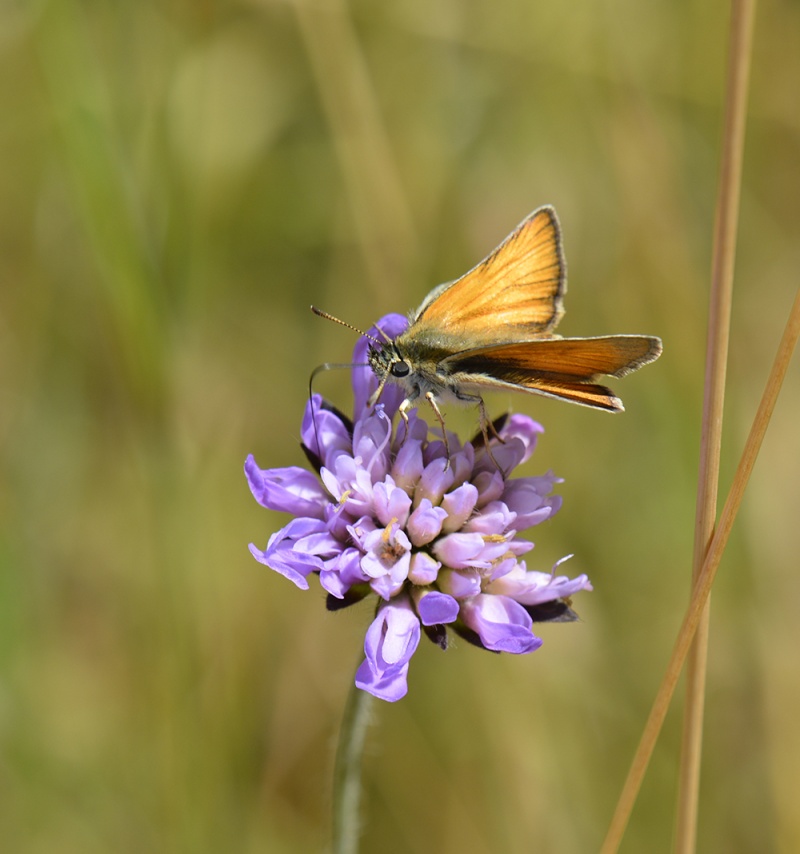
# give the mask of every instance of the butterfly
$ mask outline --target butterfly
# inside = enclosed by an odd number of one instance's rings
[[[409,328],[395,338],[372,339],[367,360],[379,383],[369,403],[374,406],[388,382],[400,384],[406,395],[398,411],[408,425],[408,409],[424,401],[432,407],[447,441],[440,404],[454,401],[479,406],[482,431],[488,447],[487,427],[491,427],[482,395],[487,391],[508,390],[537,394],[611,412],[624,411],[622,401],[607,387],[598,383],[599,376],[622,377],[657,359],[662,351],[661,339],[652,336],[618,335],[583,338],[563,338],[553,332],[564,314],[563,302],[566,289],[566,269],[559,222],[553,206],[542,206],[526,217],[492,253],[462,277],[434,288],[411,316]],[[336,319],[312,307],[316,314]]]

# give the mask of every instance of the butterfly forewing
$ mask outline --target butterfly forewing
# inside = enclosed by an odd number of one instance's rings
[[[426,338],[430,333],[446,330],[447,335],[469,341],[478,340],[487,344],[511,341],[551,332],[563,314],[562,300],[565,289],[565,266],[561,245],[559,224],[554,210],[547,205],[534,212],[489,256],[477,266],[455,282],[432,293],[423,304],[414,320],[413,327],[415,334]]]

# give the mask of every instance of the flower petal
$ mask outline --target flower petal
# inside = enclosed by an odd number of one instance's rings
[[[459,602],[451,596],[437,591],[425,591],[416,601],[417,612],[423,625],[429,626],[454,622],[458,618],[459,608]]]
[[[338,453],[350,452],[352,445],[352,439],[348,427],[337,413],[327,407],[320,395],[314,394],[307,403],[301,425],[301,443],[320,459],[324,465],[330,466]]]
[[[399,597],[390,603],[383,605],[366,633],[365,646],[366,661],[360,666],[356,676],[356,685],[383,699],[394,701],[404,696],[407,690],[406,678],[410,659],[418,646],[421,632],[419,619],[416,615],[408,599]]]
[[[385,481],[375,483],[373,491],[373,504],[375,516],[381,525],[388,525],[393,519],[402,527],[406,527],[411,507],[411,498],[404,490],[395,486],[392,478],[388,475]]]
[[[447,511],[441,507],[433,507],[429,499],[424,498],[408,519],[407,530],[410,541],[415,547],[420,547],[429,543],[437,537],[442,529],[442,525],[447,516]]]
[[[422,441],[410,437],[397,452],[392,467],[392,475],[396,484],[410,494],[412,494],[425,468],[423,459],[422,446]],[[417,420],[416,424],[422,423]],[[427,433],[427,424],[425,428]]]
[[[509,509],[503,501],[493,501],[482,508],[481,512],[472,517],[464,526],[462,530],[466,532],[474,532],[486,535],[499,534],[505,533],[516,520],[517,514]]]
[[[283,468],[259,469],[252,454],[247,457],[245,464],[245,474],[252,493],[257,502],[267,509],[291,513],[296,516],[322,518],[325,505],[329,502],[329,498],[316,476],[307,470],[295,466]]]
[[[337,598],[342,599],[350,588],[355,584],[359,584],[369,580],[360,567],[361,552],[357,549],[349,548],[336,557],[324,562],[324,568],[320,573],[320,584],[327,592]]]
[[[571,596],[582,590],[591,590],[592,587],[587,576],[583,574],[572,579],[567,576],[556,576],[552,573],[526,571],[523,565],[519,565],[510,572],[492,581],[486,588],[486,592],[511,598],[523,605],[534,605]]]
[[[444,495],[452,486],[454,482],[454,472],[448,465],[447,457],[436,458],[426,466],[419,481],[416,486],[414,498],[415,505],[419,505],[423,499],[427,498],[433,506],[438,506],[441,502]]]
[[[385,413],[383,404],[378,404],[372,414],[356,421],[354,426],[353,453],[358,465],[370,476],[370,482],[374,483],[384,479],[388,471],[391,446],[392,422],[390,417]]]
[[[388,669],[377,674],[373,672],[366,659],[359,667],[356,673],[355,683],[358,688],[366,691],[379,699],[392,702],[402,699],[407,693],[408,689],[407,680],[409,665],[406,664],[400,667]]]
[[[477,487],[471,483],[462,483],[460,486],[444,495],[442,499],[441,507],[447,511],[447,516],[442,525],[442,530],[446,533],[452,533],[462,528],[471,515],[476,505],[479,495]]]
[[[481,576],[478,570],[474,569],[453,570],[445,569],[440,572],[437,581],[441,590],[459,600],[470,598],[481,593]]]
[[[500,434],[505,443],[504,447],[514,448],[517,455],[517,461],[513,463],[513,467],[525,462],[530,458],[535,449],[539,435],[545,431],[542,425],[527,416],[520,414],[513,414],[502,428]],[[508,473],[508,469],[503,469]]]
[[[551,473],[545,476],[516,478],[506,482],[502,498],[503,502],[513,511],[517,514],[515,529],[522,531],[551,517],[561,507],[561,496],[551,495],[554,484],[562,481]]]
[[[494,651],[521,654],[532,652],[541,646],[543,640],[532,634],[532,620],[524,608],[512,599],[502,596],[481,594],[461,604],[461,616],[465,624],[477,633],[486,648]]]
[[[414,551],[411,556],[408,577],[411,582],[415,585],[424,586],[434,583],[436,581],[441,563],[426,552],[422,551]]]
[[[505,482],[502,474],[492,464],[492,469],[487,471],[482,471],[472,477],[472,482],[478,490],[479,495],[476,505],[478,509],[493,501],[498,499],[502,496],[505,486]]]
[[[251,553],[256,560],[282,575],[294,583],[298,588],[306,590],[309,586],[306,577],[313,572],[321,570],[322,562],[316,557],[304,558],[297,558],[291,548],[276,549],[271,552],[269,550],[261,551],[252,542],[249,547]]]
[[[387,574],[377,578],[371,579],[369,583],[373,592],[386,602],[393,600],[396,596],[402,592],[404,586],[405,578],[399,580],[395,580],[393,574]]]
[[[433,554],[444,566],[452,568],[463,568],[474,565],[474,561],[481,553],[486,545],[483,536],[478,533],[452,533],[437,540],[432,547]]]

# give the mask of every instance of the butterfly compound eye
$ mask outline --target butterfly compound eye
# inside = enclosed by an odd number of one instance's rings
[[[410,367],[406,361],[397,361],[392,363],[390,368],[391,374],[395,377],[406,377],[410,372]]]

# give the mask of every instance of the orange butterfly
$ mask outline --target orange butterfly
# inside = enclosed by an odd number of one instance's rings
[[[566,288],[565,264],[557,215],[551,206],[543,206],[533,212],[484,260],[458,280],[435,287],[412,317],[409,328],[393,340],[378,341],[370,348],[368,360],[380,383],[369,403],[375,404],[387,382],[399,383],[407,392],[399,412],[407,422],[407,410],[425,399],[433,409],[447,438],[438,402],[451,400],[479,405],[482,430],[487,441],[486,427],[490,426],[482,396],[484,391],[506,389],[538,394],[608,411],[623,411],[622,401],[608,388],[596,382],[600,374],[619,378],[657,359],[663,350],[659,337],[620,335],[586,338],[563,338],[553,333],[564,312],[563,299]]]

